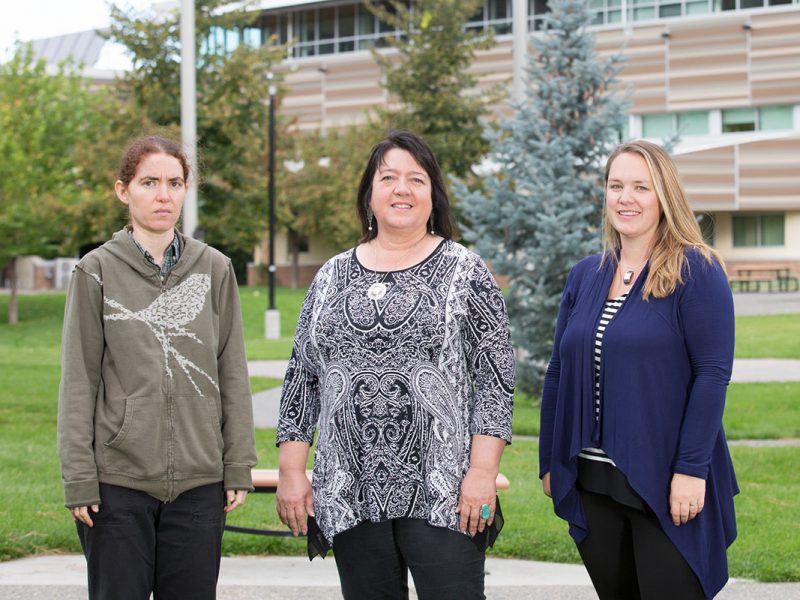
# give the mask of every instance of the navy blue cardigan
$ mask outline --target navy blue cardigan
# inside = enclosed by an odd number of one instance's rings
[[[556,514],[569,522],[570,533],[578,544],[587,534],[587,523],[576,486],[578,452],[600,436],[601,446],[655,514],[666,532],[698,577],[708,598],[714,596],[728,580],[726,549],[736,537],[733,496],[739,492],[722,425],[725,396],[732,369],[734,341],[734,317],[732,295],[724,272],[716,261],[709,263],[695,250],[686,250],[687,262],[682,283],[668,298],[643,300],[642,290],[648,271],[646,267],[605,332],[600,377],[603,402],[600,431],[594,428],[593,365],[594,333],[616,269],[613,259],[601,264],[600,255],[590,256],[574,266],[567,278],[556,326],[553,351],[545,378],[541,408],[540,477],[550,471],[552,497]],[[695,519],[676,528],[669,514],[669,491],[673,472],[707,479],[705,507]]]

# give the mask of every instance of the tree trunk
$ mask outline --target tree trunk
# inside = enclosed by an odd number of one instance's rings
[[[18,312],[17,289],[17,262],[18,258],[15,256],[11,258],[10,269],[10,279],[11,283],[8,307],[8,323],[13,325],[18,323]]]

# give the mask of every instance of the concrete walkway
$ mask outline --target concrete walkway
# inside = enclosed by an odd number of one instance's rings
[[[334,559],[309,561],[300,557],[226,557],[222,559],[218,596],[218,600],[309,600],[332,600],[341,598]],[[593,600],[597,598],[592,588],[588,575],[582,565],[570,565],[488,557],[486,565],[486,595],[489,600]],[[87,599],[85,565],[82,555],[32,557],[0,563],[0,597],[4,600],[83,600]],[[800,583],[769,584],[733,579],[718,596],[718,600],[745,600],[767,598],[771,600],[786,600],[800,598]],[[410,598],[417,598],[413,590]]]
[[[732,382],[800,381],[800,360],[790,359],[735,359],[733,368]],[[276,427],[277,423],[281,388],[276,388],[257,393],[253,395],[254,418],[256,427],[263,428]],[[250,375],[282,379],[287,365],[287,361],[252,361],[248,363]]]

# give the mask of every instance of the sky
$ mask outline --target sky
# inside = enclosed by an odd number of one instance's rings
[[[16,38],[25,41],[104,27],[109,24],[109,13],[107,0],[0,0],[0,56],[5,57]],[[129,6],[139,9],[148,9],[155,0],[117,0],[117,4],[123,7]]]

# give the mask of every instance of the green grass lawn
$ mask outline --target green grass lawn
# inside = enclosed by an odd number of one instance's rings
[[[740,358],[800,358],[800,314],[782,314],[763,316],[742,316],[736,318],[736,336],[735,357]]]
[[[79,552],[73,525],[63,504],[55,436],[61,319],[64,297],[58,293],[21,297],[21,323],[13,327],[5,325],[7,297],[0,297],[0,466],[0,561],[41,552]],[[736,446],[732,451],[742,493],[737,499],[739,538],[730,550],[731,576],[773,581],[800,580],[800,475],[796,466],[800,460],[800,448],[753,448]],[[537,450],[535,441],[519,439],[505,452],[501,469],[513,483],[510,489],[500,493],[507,525],[491,554],[541,560],[578,562],[578,556],[567,533],[567,525],[553,515],[550,501],[541,494],[537,473]],[[800,396],[800,384],[732,384],[725,421],[730,437],[773,437],[800,436],[800,418],[795,404]],[[263,289],[242,289],[242,301],[249,357],[254,358],[289,358],[292,331],[304,292],[279,289],[277,299],[282,315],[282,339],[269,342],[263,339],[263,313],[266,295]],[[224,543],[225,554],[305,554],[305,542],[301,539],[273,538],[240,534],[227,534]],[[272,494],[252,494],[244,508],[231,514],[229,523],[244,526],[279,528]],[[515,412],[515,434],[535,435],[538,431],[538,411],[530,398],[518,397]],[[257,442],[260,467],[278,466],[273,430],[257,430]],[[270,378],[253,378],[253,389],[265,389],[281,383]],[[770,340],[781,333],[766,316],[764,326]],[[779,343],[791,347],[791,332]]]
[[[800,382],[770,382],[766,383],[734,383],[729,385],[723,421],[728,439],[771,439],[800,437]],[[515,435],[523,435],[534,436],[539,434],[539,408],[530,396],[518,393],[515,398],[513,431]]]

